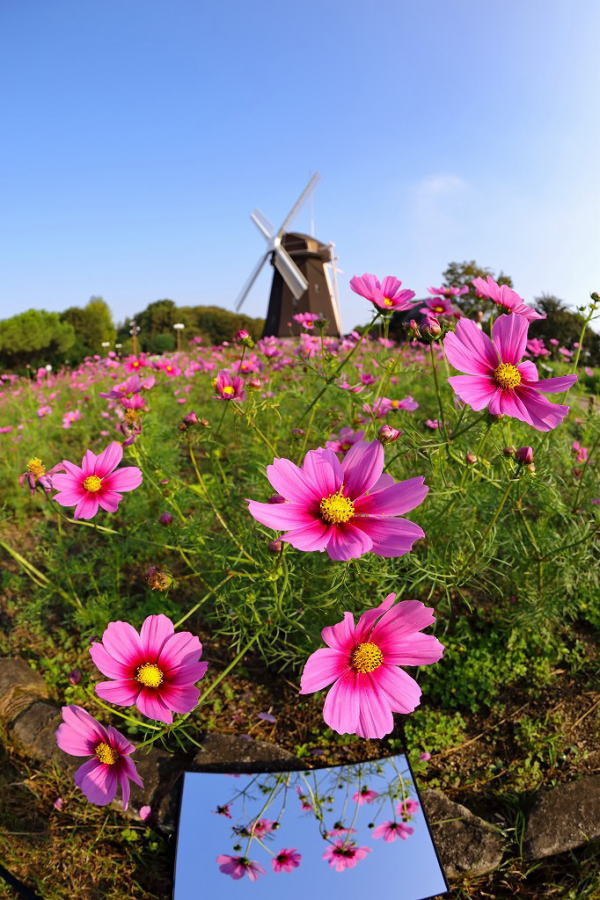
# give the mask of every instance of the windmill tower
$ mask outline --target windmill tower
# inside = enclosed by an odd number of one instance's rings
[[[238,297],[235,309],[239,311],[267,260],[271,262],[274,270],[264,331],[264,335],[286,336],[301,333],[302,327],[291,318],[296,314],[308,312],[318,314],[329,323],[324,333],[333,336],[341,336],[341,321],[337,288],[336,265],[332,244],[324,244],[312,236],[286,230],[291,221],[314,188],[319,178],[318,172],[312,177],[277,232],[258,209],[251,214],[251,218],[267,241],[267,249],[260,258]]]

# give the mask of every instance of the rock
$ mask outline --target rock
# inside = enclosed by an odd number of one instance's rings
[[[25,660],[18,658],[0,658],[0,718],[10,723],[14,721],[20,713],[36,700],[48,697],[48,690],[42,677],[37,672],[33,670]]]
[[[200,739],[203,749],[198,751],[193,760],[192,770],[202,770],[218,772],[238,771],[243,772],[295,769],[301,769],[305,767],[299,760],[277,745],[266,741],[255,740],[227,734],[207,733]]]
[[[143,789],[132,783],[130,812],[134,817],[139,818],[139,809],[143,806],[150,806],[152,810],[152,824],[156,824],[163,830],[169,832],[174,831],[179,802],[182,774],[186,768],[186,758],[180,755],[173,755],[153,747],[148,753],[138,752],[133,757],[138,772],[144,783]]]
[[[550,789],[539,791],[535,798],[528,819],[525,837],[525,855],[532,859],[537,859],[569,850],[600,837],[600,775],[594,775]]]
[[[36,701],[18,716],[12,727],[12,734],[25,755],[41,761],[54,761],[65,768],[69,768],[68,761],[74,758],[65,754],[58,748],[55,738],[55,732],[62,720],[60,710],[53,704],[43,701]]]
[[[496,868],[501,862],[504,850],[504,842],[498,831],[490,824],[472,813],[465,807],[448,799],[443,793],[437,790],[427,789],[420,794],[430,824],[433,836],[445,873],[448,878],[455,878],[467,874],[472,876],[484,874]]]

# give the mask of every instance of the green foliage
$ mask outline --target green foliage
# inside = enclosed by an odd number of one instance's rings
[[[0,322],[0,365],[7,369],[23,369],[27,365],[35,367],[45,364],[55,364],[63,359],[65,354],[74,344],[75,334],[71,324],[61,321],[59,314],[32,309]]]
[[[68,354],[67,358],[70,363],[76,365],[85,357],[97,354],[106,355],[107,348],[102,347],[102,343],[109,343],[112,349],[116,336],[116,332],[109,307],[101,297],[92,296],[84,308],[72,307],[61,314],[62,321],[70,324],[73,328],[75,335],[75,341]]]
[[[569,346],[578,341],[585,321],[581,312],[574,312],[568,309],[563,301],[553,295],[543,294],[535,300],[535,307],[538,312],[544,314],[547,318],[534,321],[530,328],[530,337],[543,339],[547,345],[550,338],[560,341],[561,346]],[[588,329],[582,344],[582,361],[591,366],[600,365],[600,334]]]

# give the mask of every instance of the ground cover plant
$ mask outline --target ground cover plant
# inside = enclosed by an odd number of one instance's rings
[[[66,712],[57,740],[66,753],[83,757],[76,784],[92,803],[105,806],[120,792],[126,806],[138,756],[155,743],[170,750],[192,750],[210,728],[271,738],[308,759],[331,761],[376,757],[405,743],[422,781],[484,807],[490,791],[503,798],[503,827],[514,842],[516,856],[493,881],[542,897],[543,880],[519,860],[523,809],[530,791],[598,768],[593,743],[598,711],[594,648],[600,617],[597,552],[599,499],[596,371],[578,365],[583,337],[569,348],[528,339],[529,323],[536,315],[511,288],[478,278],[475,286],[495,310],[482,327],[457,314],[461,288],[435,288],[426,309],[409,322],[409,340],[399,345],[387,337],[390,313],[410,311],[414,297],[397,279],[362,276],[351,283],[374,313],[369,327],[338,340],[325,337],[319,320],[305,315],[300,339],[253,338],[241,331],[235,342],[209,347],[199,342],[170,355],[94,356],[75,369],[39,370],[30,379],[4,373],[0,398],[2,602],[0,653],[25,656],[43,673]],[[78,790],[48,773],[34,777],[36,802],[62,801],[52,814],[75,831],[91,822],[117,828],[119,860],[165,852],[146,824],[127,834],[113,813],[87,810]],[[584,851],[561,874],[564,890],[592,897]],[[146,896],[136,879],[131,869],[131,896]],[[585,325],[597,314],[598,298],[593,294]],[[482,885],[466,883],[466,897]]]

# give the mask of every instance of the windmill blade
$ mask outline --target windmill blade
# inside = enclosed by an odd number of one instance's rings
[[[291,210],[278,231],[276,236],[281,236],[285,231],[288,225],[300,208],[317,183],[320,177],[320,175],[317,171],[312,177]]]
[[[308,282],[300,270],[286,251],[282,246],[277,246],[274,253],[273,259],[273,263],[281,275],[296,300],[299,300],[308,288]]]
[[[239,311],[242,305],[253,286],[271,251],[267,251],[259,260],[239,295],[236,304],[236,311]]]
[[[270,241],[272,239],[274,232],[274,227],[264,215],[257,208],[252,212],[250,217],[266,239]]]

